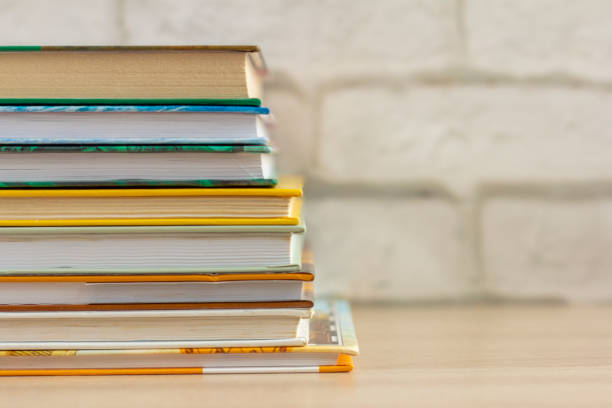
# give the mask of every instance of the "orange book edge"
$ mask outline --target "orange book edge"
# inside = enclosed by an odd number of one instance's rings
[[[199,274],[141,275],[24,275],[0,276],[0,282],[76,282],[99,283],[132,282],[218,282],[241,281],[264,280],[290,280],[313,281],[315,276],[311,273],[230,273],[215,275]]]
[[[209,374],[222,373],[223,369],[216,370],[215,368],[197,367],[162,367],[158,368],[109,368],[87,369],[18,369],[0,370],[0,376],[83,376],[106,375],[179,375],[202,374]],[[327,373],[334,373],[349,372],[353,370],[354,366],[351,356],[345,355],[341,355],[338,360],[338,365],[312,367],[310,372]],[[292,369],[297,373],[308,372],[298,367],[279,367],[277,372],[285,372],[290,373]],[[244,373],[257,373],[259,367],[244,367]],[[274,372],[274,367],[262,367],[260,372]],[[239,372],[240,368],[232,372]]]

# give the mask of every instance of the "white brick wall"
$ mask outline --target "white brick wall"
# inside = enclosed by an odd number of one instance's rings
[[[414,299],[464,299],[474,294],[474,282],[476,278],[470,261],[465,228],[457,205],[441,198],[389,197],[332,196],[310,198],[305,209],[308,233],[312,241],[318,268],[318,292],[324,294],[339,294],[359,299],[375,300]]]
[[[454,1],[433,2],[424,0],[379,0],[374,7],[369,1],[339,0],[289,1],[283,0],[216,0],[203,2],[195,0],[126,0],[125,19],[129,43],[256,43],[265,50],[265,56],[272,70],[285,72],[310,86],[324,79],[333,81],[346,74],[384,74],[389,72],[404,73],[408,70],[423,68],[439,68],[452,61],[457,56],[456,5]]]
[[[278,75],[271,75],[265,86],[265,103],[271,110],[273,116],[272,125],[268,127],[274,144],[278,147],[281,153],[277,156],[279,165],[286,172],[297,174],[303,174],[308,171],[311,165],[315,151],[315,141],[313,137],[314,121],[314,107],[311,99],[308,94],[285,77]]]
[[[612,58],[612,27],[608,21],[612,11],[612,2],[605,0],[564,1],[554,0],[465,0],[465,19],[470,62],[477,67],[505,73],[524,75],[539,75],[555,73],[584,77],[588,79],[612,79],[612,73],[609,68]]]
[[[608,301],[612,296],[612,253],[609,249],[612,245],[612,201],[610,196],[577,198],[540,195],[493,196],[483,203],[482,237],[483,261],[487,272],[486,287],[490,293],[510,298],[529,299],[549,298],[576,301]]]
[[[457,193],[468,197],[483,182],[579,181],[596,179],[612,175],[612,164],[608,150],[612,145],[612,115],[607,114],[612,106],[612,94],[606,91],[587,89],[568,90],[562,87],[538,88],[513,84],[497,85],[454,85],[450,86],[412,85],[405,86],[370,84],[338,89],[324,95],[317,175],[338,181],[365,180],[380,183],[391,181],[410,183],[434,180],[443,183]]]
[[[89,1],[71,0],[55,0],[51,1],[41,0],[5,0],[0,3],[0,45],[59,45],[72,44],[76,45],[107,44],[117,44],[121,42],[120,9],[118,2],[114,0],[93,0]]]
[[[609,250],[611,205],[607,191],[612,191],[612,69],[612,25],[608,23],[612,2],[601,0],[452,0],[438,1],[416,0],[259,0],[191,0],[23,1],[0,2],[0,31],[2,44],[123,43],[130,44],[255,43],[261,46],[273,74],[268,81],[267,102],[278,118],[274,135],[282,152],[281,168],[309,176],[308,218],[321,273],[319,288],[323,293],[340,293],[357,299],[398,300],[484,299],[494,296],[515,299],[552,298],[573,301],[612,301]]]

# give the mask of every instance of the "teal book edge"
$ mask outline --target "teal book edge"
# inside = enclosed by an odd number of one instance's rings
[[[255,153],[264,154],[271,153],[272,149],[268,146],[264,145],[0,145],[0,153],[39,153],[50,152],[107,153],[154,153],[187,152],[192,153],[196,152],[203,153]]]
[[[96,146],[80,145],[0,145],[0,154],[23,154],[54,153],[133,153],[144,154],[194,152],[205,154],[210,153],[245,153],[268,154],[273,151],[269,146],[261,145],[237,145],[233,146],[221,145],[100,145]],[[151,187],[272,187],[279,183],[276,177],[270,178],[230,179],[198,179],[176,180],[140,179],[121,179],[89,181],[85,180],[75,181],[60,180],[52,181],[0,181],[0,188],[87,188],[98,187],[105,188],[138,187],[142,188]]]

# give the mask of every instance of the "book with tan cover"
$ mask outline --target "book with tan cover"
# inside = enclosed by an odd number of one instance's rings
[[[260,105],[262,94],[262,77],[266,69],[258,47],[248,46],[0,46],[0,104],[7,105],[24,104],[29,105],[40,104],[44,105],[59,104],[127,104],[131,105],[158,104],[166,105],[183,104],[228,105]]]

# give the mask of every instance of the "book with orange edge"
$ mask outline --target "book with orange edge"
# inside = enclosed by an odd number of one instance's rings
[[[287,308],[312,308],[314,303],[314,289],[313,282],[294,281],[246,281],[213,283],[197,282],[156,282],[83,284],[67,283],[37,285],[30,283],[5,283],[0,286],[0,312],[53,312],[76,311],[117,311],[162,310],[266,309]]]
[[[315,270],[312,249],[307,244],[302,252],[302,268],[295,272],[269,272],[177,274],[87,275],[42,275],[38,274],[24,275],[0,275],[0,312],[42,311],[149,310],[221,309],[236,308],[312,308],[314,299],[313,284]]]
[[[166,188],[76,189],[0,189],[0,227],[113,226],[248,225],[299,225],[302,205],[301,199],[303,182],[300,177],[283,176],[275,187],[267,188]]]
[[[9,350],[0,351],[0,376],[59,376],[82,375],[191,374],[248,373],[290,373],[318,372],[322,373],[347,372],[353,369],[353,357],[358,354],[359,350],[349,304],[341,300],[316,300],[314,314],[309,323],[309,338],[307,344],[303,346],[210,347],[141,349],[46,349],[29,350],[16,348]]]
[[[50,273],[41,274],[37,273],[12,273],[0,274],[0,284],[13,283],[81,283],[85,284],[106,283],[173,282],[205,282],[210,283],[256,281],[297,281],[310,282],[315,279],[314,254],[310,245],[307,241],[301,252],[301,268],[295,271],[275,270],[248,272],[195,272],[183,273],[179,272],[170,274],[164,273],[144,272],[135,274],[110,272],[94,274],[82,274],[78,271],[70,272],[64,272],[56,274]]]

